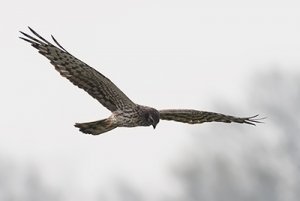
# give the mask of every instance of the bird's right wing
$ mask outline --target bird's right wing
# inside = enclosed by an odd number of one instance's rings
[[[171,120],[184,123],[194,124],[198,124],[206,122],[220,122],[229,123],[233,122],[238,123],[244,123],[248,124],[255,125],[255,123],[261,123],[260,119],[256,119],[257,115],[250,117],[246,117],[244,118],[227,115],[212,112],[200,111],[194,110],[173,109],[169,110],[161,110],[159,111],[160,115],[160,119],[165,120]]]
[[[101,104],[111,111],[114,111],[118,109],[122,109],[130,107],[134,107],[135,105],[116,85],[103,75],[99,72],[85,63],[73,56],[60,45],[52,35],[52,38],[58,47],[55,46],[46,40],[29,27],[30,30],[36,37],[31,36],[23,32],[20,32],[26,37],[19,37],[28,42],[35,48],[43,55],[50,60],[51,63],[60,74],[65,77],[69,80],[75,85],[84,90],[94,98],[98,100]]]

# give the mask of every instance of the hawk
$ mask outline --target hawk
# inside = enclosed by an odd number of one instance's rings
[[[87,134],[98,135],[119,127],[153,126],[154,130],[160,120],[169,120],[191,124],[198,124],[208,122],[243,123],[253,125],[261,122],[257,118],[258,115],[243,118],[211,112],[186,109],[176,109],[158,110],[151,107],[140,105],[135,103],[131,100],[109,79],[99,72],[82,61],[76,58],[57,42],[57,41],[51,34],[51,36],[56,46],[49,42],[28,26],[29,29],[35,37],[21,31],[20,33],[24,35],[20,38],[30,43],[33,47],[37,49],[39,53],[46,57],[59,73],[70,81],[75,85],[84,90],[90,95],[97,100],[112,113],[108,118],[92,122],[80,123],[76,123],[75,126],[82,132]]]

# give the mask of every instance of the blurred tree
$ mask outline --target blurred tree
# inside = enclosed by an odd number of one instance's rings
[[[35,168],[31,167],[18,166],[17,164],[9,160],[3,159],[5,158],[0,158],[0,200],[3,201],[61,201],[59,194],[55,191],[46,186],[42,179],[38,173]]]
[[[255,128],[241,128],[237,126],[237,130],[227,129],[224,127],[213,128],[209,131],[197,135],[193,135],[194,144],[192,149],[187,150],[186,156],[174,164],[174,173],[183,190],[178,195],[172,196],[173,200],[179,200],[194,201],[198,200],[207,201],[279,201],[294,201],[299,200],[300,194],[300,183],[299,164],[300,154],[299,150],[300,146],[300,109],[299,105],[300,101],[300,74],[286,74],[279,72],[261,74],[250,83],[253,83],[250,89],[249,100],[255,109],[267,115],[266,124],[259,125]]]

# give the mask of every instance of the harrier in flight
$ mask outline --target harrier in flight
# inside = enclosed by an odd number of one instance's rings
[[[19,32],[24,35],[20,38],[28,42],[50,61],[50,62],[61,75],[69,80],[75,85],[84,90],[90,95],[97,100],[112,113],[108,118],[92,122],[80,123],[76,123],[75,126],[79,128],[81,132],[88,134],[97,135],[107,132],[118,127],[126,127],[151,126],[156,127],[160,120],[171,120],[191,124],[198,124],[206,122],[244,123],[254,125],[261,122],[256,118],[258,115],[243,118],[211,112],[193,110],[189,109],[174,109],[158,110],[151,107],[140,105],[135,103],[126,96],[115,84],[102,74],[82,61],[78,59],[71,54],[57,42],[57,41],[52,35],[52,38],[56,45],[54,45],[42,37],[32,29],[28,27],[35,36],[29,35],[23,32]]]

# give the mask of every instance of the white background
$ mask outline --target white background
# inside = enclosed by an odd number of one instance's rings
[[[249,116],[260,112],[245,99],[247,86],[251,85],[250,80],[259,72],[266,72],[274,68],[289,72],[299,71],[300,59],[300,22],[299,1],[270,1],[266,0],[254,1],[137,1],[132,0],[96,1],[17,1],[7,1],[0,7],[0,19],[1,23],[0,40],[1,69],[0,78],[1,101],[0,108],[0,156],[14,163],[20,169],[34,167],[49,186],[64,188],[67,195],[66,200],[94,199],[95,191],[112,192],[116,181],[123,180],[154,199],[160,194],[173,192],[168,165],[183,155],[190,143],[191,135],[201,135],[202,131],[216,127],[228,130],[245,125],[206,124],[193,126],[161,121],[155,130],[151,128],[136,128],[132,129],[120,128],[96,137],[82,134],[72,125],[76,122],[94,121],[108,116],[109,112],[95,100],[60,76],[43,56],[19,38],[21,30],[28,33],[27,25],[49,40],[51,33],[70,52],[108,77],[128,95],[134,102],[158,108],[192,108],[201,110],[216,111],[215,102],[220,106],[218,112],[241,116]],[[225,104],[230,103],[231,108],[226,108]]]

